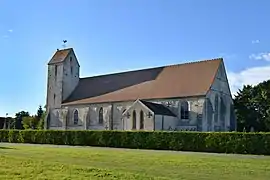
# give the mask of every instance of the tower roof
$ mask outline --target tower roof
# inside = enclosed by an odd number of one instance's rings
[[[49,65],[57,63],[63,62],[70,53],[71,52],[73,51],[73,48],[69,48],[65,49],[57,50],[53,56],[50,60],[48,64]]]

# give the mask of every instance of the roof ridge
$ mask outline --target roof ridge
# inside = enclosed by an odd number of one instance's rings
[[[192,64],[203,63],[211,61],[215,61],[222,60],[224,59],[221,57],[218,58],[206,59],[204,59],[195,61],[191,61],[183,63],[175,64],[164,66],[165,67],[174,67],[179,66]]]
[[[70,48],[58,49],[57,48],[58,53],[59,51],[72,50],[73,48],[71,46]]]
[[[151,70],[160,68],[175,67],[181,66],[183,65],[194,64],[207,62],[211,61],[222,60],[224,59],[221,57],[220,58],[216,58],[208,59],[193,61],[182,63],[175,64],[169,65],[160,66],[147,68],[142,69],[138,69],[132,70],[123,71],[112,73],[97,75],[96,75],[85,77],[80,78],[80,79],[84,79],[100,77],[114,75],[118,75],[126,73],[135,72],[143,71],[147,70]]]

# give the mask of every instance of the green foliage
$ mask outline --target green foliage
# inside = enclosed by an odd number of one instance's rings
[[[255,86],[250,86],[248,85],[244,86],[242,90],[240,90],[234,99],[234,105],[236,112],[237,123],[237,127],[238,131],[243,131],[244,129],[248,132],[252,127],[256,131],[270,131],[270,79],[269,81],[265,81]]]
[[[40,120],[44,112],[41,106],[42,105],[40,105],[37,111],[37,118]]]
[[[44,129],[44,125],[46,114],[47,113],[43,111],[43,112],[39,120],[37,127],[37,129],[42,130]]]
[[[255,154],[270,155],[270,133],[238,133],[234,132],[226,133],[211,133],[189,132],[148,132],[112,131],[76,131],[32,130],[19,131],[15,130],[8,131],[4,130],[0,130],[0,141],[4,142],[19,143],[30,143],[47,144],[70,145],[95,146],[106,147],[150,149],[166,150],[210,152],[223,153]]]
[[[44,129],[44,123],[46,112],[43,110],[41,105],[40,105],[37,111],[37,113],[36,118],[38,122],[36,128],[37,129],[41,130]]]
[[[37,129],[38,123],[39,125],[39,121],[37,117],[38,116],[25,116],[27,117],[23,117],[22,120],[23,128],[26,129]]]
[[[30,112],[22,111],[15,114],[16,119],[17,118],[20,118],[30,116],[29,113]]]
[[[37,111],[36,115],[30,116],[29,112],[23,111],[16,113],[16,124],[16,129],[44,129],[44,123],[45,113],[41,106],[39,106]]]
[[[29,117],[29,115],[30,117],[29,112],[23,111],[21,111],[15,114],[16,127],[15,125],[16,130],[17,129],[23,129],[23,125],[22,120],[23,122],[23,117]]]

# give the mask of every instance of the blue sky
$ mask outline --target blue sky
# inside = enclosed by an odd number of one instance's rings
[[[5,112],[12,115],[22,110],[28,111],[33,114],[40,105],[44,106],[46,95],[46,87],[47,63],[57,48],[61,48],[63,38],[68,40],[67,46],[74,48],[81,65],[81,77],[156,66],[157,66],[218,57],[223,57],[233,93],[244,84],[255,84],[263,80],[270,79],[270,27],[269,23],[270,11],[270,0],[250,0],[246,1],[226,0],[112,0],[56,0],[33,1],[28,0],[20,1],[16,0],[2,1],[0,3],[0,50],[1,54],[0,87],[0,116],[5,116]]]

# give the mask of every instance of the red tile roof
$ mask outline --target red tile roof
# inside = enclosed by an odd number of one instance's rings
[[[174,98],[206,95],[212,84],[221,62],[224,60],[221,58],[202,61],[182,64],[146,69],[112,74],[79,79],[79,83],[70,97],[63,102],[63,105],[83,104],[126,101],[140,99],[144,100],[151,99]]]
[[[56,63],[63,62],[67,56],[68,56],[71,51],[73,51],[73,50],[72,48],[68,48],[68,49],[57,50],[49,62],[48,65]]]

